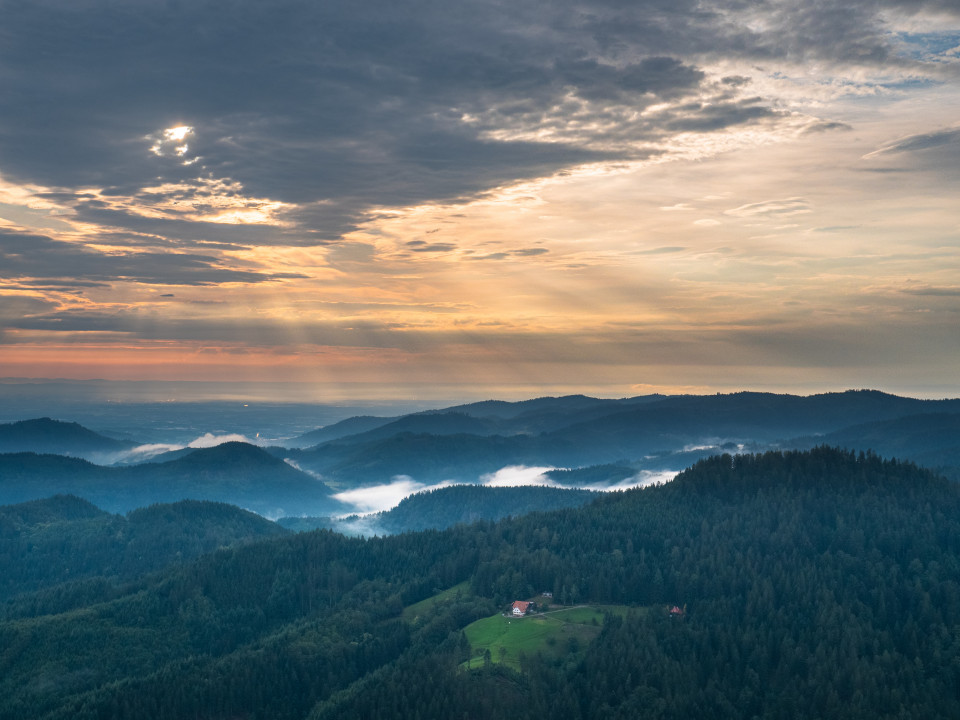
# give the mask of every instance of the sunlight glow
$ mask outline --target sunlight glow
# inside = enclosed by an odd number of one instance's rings
[[[166,129],[163,132],[164,139],[168,141],[181,142],[189,134],[193,132],[193,128],[189,126],[179,126]]]

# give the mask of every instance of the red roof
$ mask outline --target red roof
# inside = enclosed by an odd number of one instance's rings
[[[512,606],[513,610],[518,610],[523,613],[526,613],[529,606],[531,602],[521,601],[515,601]]]

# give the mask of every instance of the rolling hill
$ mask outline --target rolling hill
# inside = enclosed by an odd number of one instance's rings
[[[929,413],[855,425],[812,438],[801,438],[790,443],[792,447],[807,448],[820,444],[863,450],[871,450],[884,457],[908,460],[936,470],[955,479],[960,479],[960,413]]]
[[[679,470],[702,457],[729,449],[789,446],[793,437],[815,435],[824,437],[856,424],[893,420],[907,416],[938,416],[960,409],[959,400],[930,401],[905,398],[874,391],[850,391],[805,397],[764,393],[737,393],[728,395],[648,397],[619,401],[584,398],[548,398],[526,403],[480,403],[456,408],[456,412],[410,415],[384,424],[372,430],[341,437],[305,450],[272,451],[324,476],[341,488],[388,482],[392,476],[407,475],[424,482],[450,480],[474,483],[481,474],[494,472],[507,465],[529,465],[576,468],[613,464],[637,468]],[[464,433],[471,423],[465,415],[497,412],[471,421],[480,427]],[[432,432],[413,432],[411,428],[427,429],[432,423],[441,425]]]
[[[60,421],[46,417],[20,421],[12,423],[0,424],[0,453],[34,452],[66,455],[89,458],[102,454],[117,452],[131,448],[133,444],[103,436],[76,423]]]
[[[122,467],[102,467],[76,458],[28,453],[0,455],[0,502],[10,504],[62,494],[75,494],[110,512],[123,512],[157,503],[168,503],[186,499],[225,502],[269,516],[279,516],[295,511],[318,515],[332,514],[344,509],[325,484],[257,447],[245,443],[229,442],[212,448],[198,449],[180,458],[166,462]]]
[[[0,602],[11,596],[66,582],[76,582],[96,577],[102,581],[60,591],[60,608],[80,597],[102,597],[111,592],[110,583],[131,579],[174,563],[183,563],[219,548],[283,534],[283,528],[257,515],[223,503],[183,501],[174,504],[154,505],[130,512],[127,516],[109,514],[76,496],[60,496],[0,508]]]

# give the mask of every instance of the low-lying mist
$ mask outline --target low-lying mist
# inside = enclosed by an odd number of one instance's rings
[[[251,439],[244,435],[234,433],[219,435],[208,432],[185,444],[175,443],[153,443],[140,445],[130,449],[111,453],[98,453],[91,456],[91,462],[102,465],[127,465],[147,462],[163,454],[182,450],[211,448],[229,442],[241,442],[256,445],[262,444],[258,438]]]
[[[679,471],[670,470],[658,471],[641,470],[632,477],[617,482],[582,484],[560,484],[545,474],[558,468],[550,467],[532,467],[515,465],[505,467],[495,472],[481,475],[475,484],[490,487],[506,487],[539,486],[563,489],[582,489],[600,492],[616,491],[662,484],[673,480]],[[367,516],[393,509],[405,498],[416,493],[430,491],[458,484],[470,484],[449,481],[433,484],[422,483],[407,475],[398,475],[389,483],[352,489],[336,494],[334,498],[352,507],[353,511],[342,514],[339,518],[349,518]],[[369,523],[357,521],[350,522],[364,527],[363,534],[373,526]]]

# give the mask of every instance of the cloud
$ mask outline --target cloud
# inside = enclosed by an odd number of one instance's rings
[[[57,308],[57,303],[38,297],[5,293],[0,296],[0,321],[8,320],[14,320],[24,317],[47,314]]]
[[[410,241],[405,244],[411,251],[421,253],[448,252],[455,250],[457,246],[451,243],[428,243],[424,241]]]
[[[659,255],[680,253],[688,249],[684,246],[664,246],[642,251],[638,254],[645,255]]]
[[[169,285],[209,285],[229,282],[240,283],[258,283],[272,280],[304,277],[293,273],[268,273],[224,267],[222,260],[214,256],[190,253],[130,252],[106,252],[77,243],[60,241],[46,236],[10,232],[0,229],[0,278],[7,280],[33,281],[39,280],[77,286],[121,280],[144,284]]]
[[[548,254],[550,250],[544,247],[533,247],[531,248],[523,248],[503,251],[481,255],[477,254],[473,254],[473,251],[466,251],[470,254],[468,259],[475,260],[504,260],[513,257],[525,258],[530,257],[536,257]]]
[[[0,169],[10,178],[58,189],[63,197],[74,196],[79,219],[180,240],[262,244],[327,242],[352,229],[374,208],[473,198],[490,189],[590,162],[636,158],[665,152],[653,145],[676,133],[715,132],[764,120],[786,119],[772,98],[738,96],[751,82],[743,75],[726,75],[713,90],[703,66],[708,58],[726,56],[750,62],[780,58],[803,63],[815,58],[879,66],[897,60],[872,4],[714,3],[650,1],[632,4],[596,1],[582,8],[566,0],[550,4],[521,0],[507,7],[484,0],[468,0],[449,7],[372,0],[361,7],[290,0],[278,8],[240,2],[225,14],[218,2],[198,0],[173,11],[163,3],[139,3],[119,10],[113,2],[96,0],[76,5],[51,1],[5,4],[0,90],[8,105],[0,141]],[[89,188],[146,202],[143,192],[159,178],[190,196],[212,180],[229,182],[251,196],[289,204],[279,215],[292,227],[215,227],[216,223],[100,208],[80,197]],[[840,127],[836,121],[824,120],[818,129]],[[641,113],[656,106],[651,120]]]
[[[59,335],[76,350],[57,361],[68,364],[106,337],[119,364],[119,334],[145,368],[171,341],[238,353],[277,344],[271,372],[325,371],[330,347],[365,348],[396,376],[486,364],[490,376],[545,378],[543,368],[620,366],[618,378],[646,363],[722,365],[758,361],[846,362],[858,354],[848,330],[862,322],[875,350],[886,339],[885,358],[904,353],[884,309],[866,312],[856,297],[864,275],[886,262],[891,237],[946,247],[957,223],[943,179],[957,178],[957,127],[945,127],[960,67],[923,34],[934,12],[950,14],[941,26],[952,33],[959,10],[954,0],[825,0],[814,2],[718,0],[620,0],[421,3],[239,2],[135,3],[1,0],[0,95],[5,100],[0,139],[0,215],[0,279],[8,296],[4,336],[31,364],[31,342],[52,358]],[[821,229],[862,224],[862,233],[781,234],[797,242],[766,242],[753,232],[718,249],[704,223],[784,225],[803,214]],[[881,272],[946,287],[947,277],[924,274],[919,261],[885,266]],[[806,303],[805,337],[830,337],[834,348],[800,348],[792,303]],[[927,346],[955,336],[916,315]],[[857,243],[872,253],[854,270],[835,270]],[[751,327],[758,315],[777,316],[776,333]],[[885,162],[851,162],[873,149]],[[920,302],[888,292],[887,304]],[[636,327],[614,328],[617,318],[635,319]],[[45,294],[42,305],[21,298]]]
[[[241,442],[251,444],[257,444],[257,440],[252,440],[241,434],[229,434],[219,435],[212,433],[205,433],[187,444],[153,443],[137,446],[128,450],[112,453],[99,453],[93,460],[99,464],[133,464],[145,462],[164,453],[182,450],[187,448],[196,449],[214,447],[227,442]]]
[[[442,483],[431,485],[420,483],[407,476],[400,475],[394,478],[392,482],[388,484],[353,489],[336,494],[334,498],[353,507],[355,513],[362,514],[379,512],[396,507],[402,499],[412,494],[447,487],[451,483]]]
[[[679,472],[675,470],[653,471],[648,471],[644,470],[631,477],[616,483],[608,484],[596,484],[581,486],[581,489],[585,489],[597,491],[618,491],[641,487],[647,487],[664,484],[673,480]]]
[[[416,493],[428,492],[457,484],[447,481],[430,485],[419,482],[409,476],[399,474],[390,483],[347,490],[332,496],[337,500],[352,507],[351,511],[344,513],[343,518],[355,515],[368,515],[389,510],[395,507],[405,498]],[[493,473],[483,475],[478,478],[478,484],[490,487],[519,487],[524,486],[571,487],[567,485],[561,486],[545,475],[552,467],[507,466]],[[615,491],[664,483],[673,479],[678,471],[641,471],[635,476],[613,484],[599,483],[584,486],[580,488],[597,491]],[[362,517],[362,522],[348,528],[338,528],[345,532],[367,534],[382,533],[382,529]]]
[[[355,515],[368,515],[392,509],[405,498],[416,493],[427,492],[451,486],[456,483],[446,482],[429,485],[417,481],[409,476],[399,475],[387,484],[353,489],[336,494],[334,498],[354,508],[350,512],[344,513],[343,518]],[[567,485],[561,486],[545,475],[552,467],[507,466],[493,473],[480,476],[477,483],[489,487],[510,487],[535,486],[565,488],[572,487]],[[579,487],[595,491],[615,491],[661,484],[673,480],[678,471],[641,471],[636,475],[619,482],[610,484],[599,483]],[[337,528],[345,532],[356,534],[371,534],[384,532],[368,518],[360,518],[360,522]]]
[[[217,435],[213,433],[205,433],[189,443],[186,447],[193,448],[211,448],[227,442],[239,442],[251,444],[256,444],[256,440],[252,440],[241,434],[233,434]]]
[[[285,244],[289,245],[316,244],[316,238],[304,237],[272,227],[264,227],[145,216],[114,209],[99,207],[95,203],[81,199],[73,204],[74,218],[79,221],[93,223],[106,228],[120,228],[127,231],[151,236],[154,243],[159,239],[164,242],[184,241],[190,243],[219,243],[230,246]]]
[[[479,479],[480,484],[492,487],[511,487],[532,485],[549,486],[557,486],[555,482],[544,474],[555,468],[551,467],[530,467],[522,466],[507,466],[491,474],[482,475]]]
[[[770,217],[779,218],[810,213],[812,209],[808,201],[800,197],[781,199],[748,204],[732,209],[723,212],[727,215],[744,218],[761,217]]]
[[[960,287],[937,287],[926,286],[922,287],[916,287],[904,289],[900,291],[905,294],[921,296],[946,297],[960,297]]]
[[[848,131],[854,129],[849,124],[836,121],[819,121],[811,124],[802,130],[802,134],[811,134],[838,131]]]
[[[950,147],[956,151],[960,146],[960,126],[931,132],[916,134],[901,138],[864,156],[864,159],[893,154],[924,151],[936,148]]]

